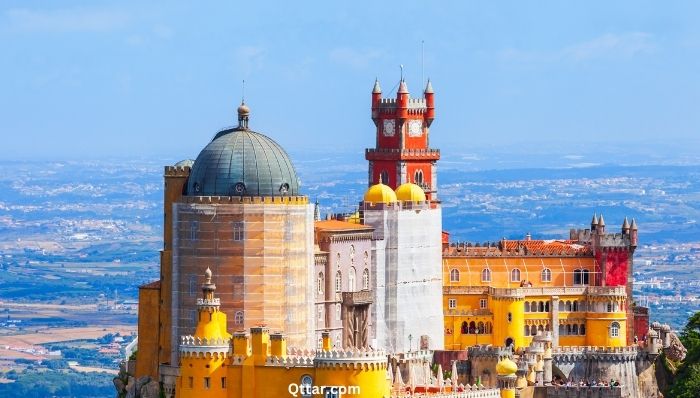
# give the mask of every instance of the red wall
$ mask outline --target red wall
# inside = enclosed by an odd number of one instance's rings
[[[610,251],[606,253],[605,269],[607,270],[605,282],[606,286],[626,286],[627,282],[627,273],[628,269],[629,253],[625,251]],[[602,251],[598,251],[596,258],[599,264],[602,263]]]

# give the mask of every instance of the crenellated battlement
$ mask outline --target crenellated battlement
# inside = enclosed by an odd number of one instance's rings
[[[164,166],[164,177],[189,177],[191,170],[191,166]]]
[[[496,360],[498,359],[501,352],[501,348],[489,345],[487,346],[479,345],[481,346],[473,346],[468,348],[468,352],[469,358],[488,358]]]
[[[308,197],[304,196],[278,196],[272,197],[268,196],[264,197],[250,196],[184,196],[180,199],[181,203],[192,204],[277,204],[300,205],[308,205]]]
[[[220,298],[207,299],[201,298],[197,298],[196,302],[197,306],[210,307],[219,307],[220,305]]]
[[[636,346],[622,347],[598,347],[586,346],[584,347],[557,347],[553,352],[553,356],[555,363],[573,363],[588,360],[614,362],[625,362],[637,360],[638,350]]]
[[[500,398],[501,396],[500,390],[495,388],[487,388],[483,386],[474,385],[474,386],[460,384],[457,388],[458,392],[431,393],[428,397],[435,398]],[[406,397],[403,394],[397,395],[392,394],[390,397],[395,398]]]
[[[230,355],[230,339],[225,339],[221,338],[211,339],[201,338],[190,335],[185,336],[181,336],[179,350],[182,357],[202,357],[208,355],[220,355],[225,357]]]
[[[346,350],[329,350],[331,351],[320,350],[316,351],[314,362],[318,366],[344,364],[348,364],[354,366],[359,366],[365,364],[382,364],[386,366],[388,359],[387,353],[382,350],[352,349]]]

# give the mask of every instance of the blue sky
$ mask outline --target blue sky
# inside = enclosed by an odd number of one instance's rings
[[[271,136],[291,151],[314,150],[360,151],[374,142],[370,117],[370,93],[375,76],[379,78],[386,95],[399,81],[399,65],[403,63],[410,92],[421,93],[421,40],[424,44],[424,76],[432,79],[436,93],[437,119],[432,128],[432,146],[459,152],[504,145],[526,148],[555,144],[585,150],[609,147],[679,148],[696,152],[700,147],[700,3],[692,1],[478,2],[457,1],[425,2],[185,2],[3,1],[0,7],[0,110],[3,159],[165,155],[174,158],[194,157],[220,127],[235,124],[235,110],[241,98],[241,80],[246,79],[246,100],[252,109],[251,127]]]

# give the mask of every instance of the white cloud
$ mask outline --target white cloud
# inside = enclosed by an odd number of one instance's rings
[[[652,35],[640,32],[630,32],[621,34],[606,34],[585,42],[565,48],[562,52],[563,57],[577,61],[586,60],[595,58],[613,56],[617,57],[622,56],[632,57],[638,54],[651,53],[655,48],[655,46]]]
[[[116,10],[75,8],[73,9],[39,10],[16,8],[5,11],[5,16],[11,29],[27,32],[43,32],[54,33],[77,32],[103,32],[116,30],[126,25],[129,18],[125,13]]]
[[[265,48],[258,46],[242,46],[237,49],[235,53],[235,60],[238,66],[244,71],[244,75],[246,76],[250,75],[252,71],[261,69],[262,68],[265,55]]]
[[[349,66],[355,69],[366,69],[374,60],[378,59],[382,56],[382,52],[378,50],[359,50],[343,47],[345,48],[337,48],[332,50],[329,55],[331,60],[340,64]]]
[[[651,53],[657,48],[653,36],[647,33],[637,32],[629,32],[618,34],[605,34],[584,42],[571,45],[559,50],[549,51],[532,51],[509,48],[502,50],[497,54],[500,59],[508,63],[542,64],[566,61],[571,62],[583,62],[600,58],[609,58],[632,57],[643,54]]]

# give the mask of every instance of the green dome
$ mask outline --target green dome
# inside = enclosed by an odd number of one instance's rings
[[[192,167],[187,186],[187,195],[192,196],[294,196],[299,194],[298,177],[289,157],[282,147],[269,137],[242,127],[220,131],[214,138],[199,154]]]

